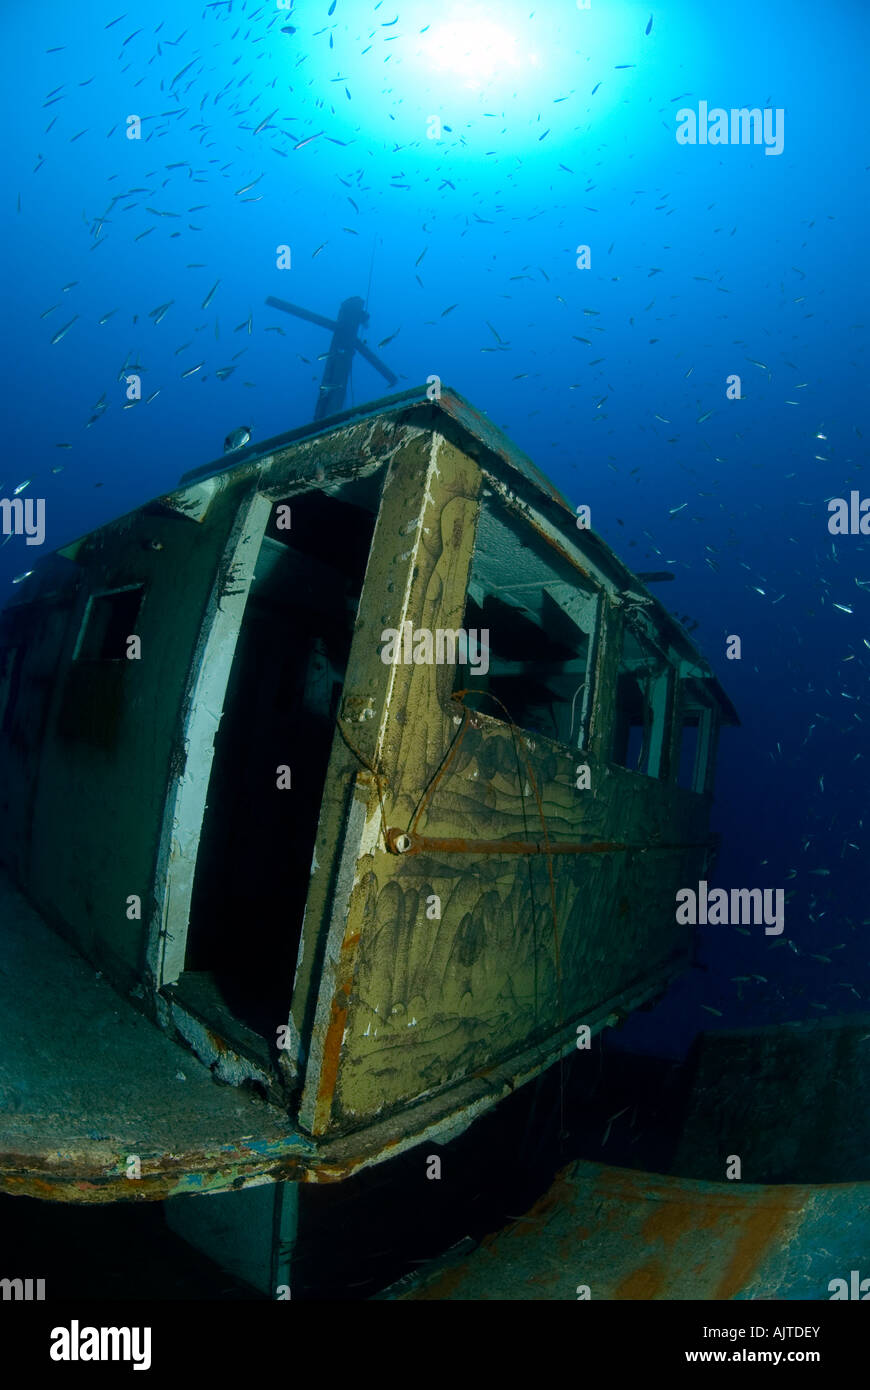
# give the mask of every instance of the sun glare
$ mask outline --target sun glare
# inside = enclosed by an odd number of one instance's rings
[[[484,86],[494,78],[519,72],[524,63],[532,56],[519,51],[516,36],[499,23],[483,15],[465,11],[442,22],[434,24],[424,37],[424,53],[434,71],[460,79],[465,87],[475,89]]]

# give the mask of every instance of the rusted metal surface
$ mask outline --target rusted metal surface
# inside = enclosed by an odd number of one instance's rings
[[[386,847],[393,854],[450,853],[477,855],[525,855],[600,854],[624,852],[671,851],[710,848],[711,841],[648,844],[644,843],[629,844],[616,842],[602,842],[598,843],[540,840],[487,840],[472,838],[426,836],[392,827],[385,832]]]
[[[125,1154],[105,1154],[102,1158],[86,1148],[62,1154],[54,1164],[42,1163],[29,1154],[0,1151],[0,1192],[55,1202],[95,1205],[123,1201],[161,1201],[177,1196],[226,1192],[266,1183],[306,1180],[305,1142],[298,1139],[269,1145],[255,1142],[221,1145],[218,1149],[197,1151],[185,1147],[179,1152],[139,1156],[139,1168],[131,1167]]]
[[[501,1231],[486,1237],[474,1251],[444,1258],[381,1295],[383,1299],[443,1301],[542,1300],[678,1300],[829,1299],[832,1279],[849,1279],[850,1269],[865,1269],[870,1232],[870,1182],[808,1186],[754,1186],[742,1183],[711,1183],[577,1162],[560,1172],[550,1189],[522,1216]]]

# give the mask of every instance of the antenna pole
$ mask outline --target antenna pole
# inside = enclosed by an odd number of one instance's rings
[[[354,352],[358,352],[393,386],[398,378],[358,337],[358,330],[369,322],[363,299],[355,296],[347,299],[341,304],[337,319],[331,320],[286,301],[269,296],[265,302],[270,306],[332,330],[332,339],[326,359],[313,420],[318,421],[341,411],[345,400]]]

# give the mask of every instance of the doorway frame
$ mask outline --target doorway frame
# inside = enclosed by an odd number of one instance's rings
[[[154,906],[146,949],[146,964],[155,996],[168,985],[176,984],[184,969],[194,880],[214,754],[214,744],[222,716],[228,683],[254,572],[275,499],[265,491],[256,491],[240,502],[223,552],[217,565],[213,586],[206,606],[185,687],[180,745],[184,755],[181,767],[173,772],[165,797],[154,882]]]

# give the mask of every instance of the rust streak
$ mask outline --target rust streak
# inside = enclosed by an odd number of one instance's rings
[[[728,1267],[721,1276],[712,1297],[717,1300],[730,1300],[750,1282],[751,1278],[759,1272],[771,1248],[778,1249],[785,1244],[785,1228],[791,1214],[785,1206],[760,1204],[758,1208],[750,1212],[743,1230],[739,1236]]]
[[[318,1098],[318,1106],[331,1103],[338,1077],[341,1048],[348,1015],[347,997],[350,993],[348,988],[344,991],[345,999],[342,1004],[337,997],[332,1000],[331,1015],[324,1042]]]

